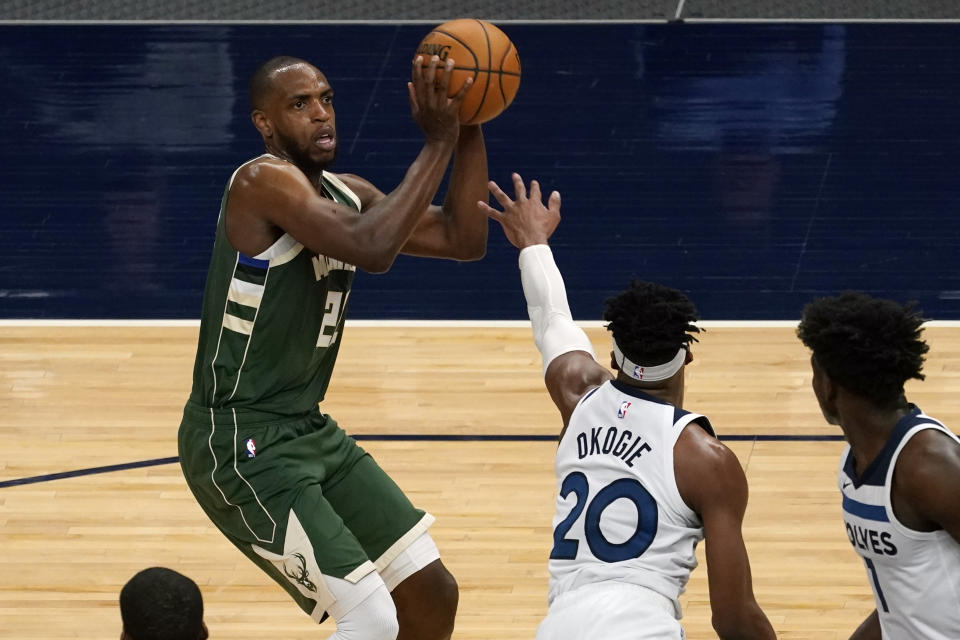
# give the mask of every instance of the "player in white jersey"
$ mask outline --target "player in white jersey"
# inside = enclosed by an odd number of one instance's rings
[[[684,366],[693,360],[689,347],[696,331],[696,308],[681,292],[651,283],[634,282],[626,291],[608,301],[604,316],[613,335],[612,365],[617,377],[597,362],[589,338],[572,321],[563,281],[546,242],[559,222],[560,194],[552,193],[545,208],[537,181],[531,182],[529,198],[521,177],[513,174],[515,201],[491,181],[491,191],[505,212],[479,205],[503,226],[507,239],[519,249],[522,282],[537,346],[542,355],[546,386],[562,417],[564,425],[555,461],[558,485],[550,567],[549,612],[537,632],[537,640],[630,640],[683,638],[679,597],[696,562],[695,545],[705,537],[713,626],[721,638],[772,639],[776,635],[753,595],[750,567],[741,532],[748,491],[744,473],[736,456],[715,438],[707,418],[683,410]]]
[[[806,306],[798,331],[799,339],[812,350],[813,389],[827,422],[840,426],[849,445],[842,455],[838,477],[846,533],[855,550],[862,556],[869,582],[875,597],[876,609],[854,632],[850,640],[960,640],[960,440],[945,426],[906,401],[903,384],[910,378],[923,379],[921,369],[928,347],[921,337],[923,319],[914,308],[851,291],[840,296],[819,299]]]

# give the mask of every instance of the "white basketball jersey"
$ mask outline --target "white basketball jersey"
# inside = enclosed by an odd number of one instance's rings
[[[624,383],[609,381],[584,395],[574,410],[555,457],[555,471],[559,488],[553,525],[554,545],[549,559],[550,580],[549,601],[581,585],[612,580],[644,586],[668,598],[673,603],[676,618],[682,617],[678,597],[684,590],[690,574],[696,566],[695,547],[704,536],[700,517],[684,503],[677,488],[674,472],[674,444],[685,426],[695,418],[714,434],[705,417],[686,412]]]
[[[884,640],[916,639],[933,640],[957,640],[960,636],[960,545],[944,530],[921,532],[910,529],[897,520],[891,502],[892,479],[897,459],[905,444],[917,433],[926,429],[940,430],[960,442],[944,425],[913,407],[911,412],[899,421],[880,454],[861,474],[857,475],[849,446],[844,450],[837,483],[841,491],[843,515],[847,535],[854,548],[863,558],[875,601]]]

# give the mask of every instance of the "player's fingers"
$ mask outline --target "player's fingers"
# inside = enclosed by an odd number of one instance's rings
[[[514,185],[515,197],[519,200],[525,199],[527,196],[526,188],[523,181],[522,177],[517,173],[513,173],[512,176],[513,183]]]
[[[446,96],[449,85],[450,78],[455,64],[454,58],[447,58],[441,70],[439,70],[440,74],[437,78],[437,83],[438,87],[442,88],[442,95]]]
[[[551,193],[548,199],[548,209],[553,212],[559,215],[561,203],[561,194],[555,190],[551,192]]]
[[[457,102],[455,109],[459,109],[459,91],[452,99],[448,97],[450,90],[450,83],[455,62],[454,58],[447,58],[444,62],[442,68],[438,69],[438,74],[435,85],[435,104],[437,108],[449,107],[452,102]]]
[[[488,189],[494,197],[505,209],[513,203],[512,199],[501,189],[497,183],[491,180],[488,184]]]
[[[413,82],[407,82],[408,93],[408,97],[410,102],[411,107],[411,111],[415,116],[419,111],[419,104],[417,100],[416,93]]]
[[[414,59],[412,63],[411,76],[413,82],[417,82],[422,80],[423,70],[423,60],[422,56],[418,55]]]
[[[452,99],[453,103],[459,103],[463,100],[470,88],[474,83],[474,77],[469,77],[471,78],[467,78],[462,87]]]
[[[503,213],[494,208],[490,207],[488,203],[481,201],[477,202],[479,208],[483,213],[489,217],[494,219],[501,220]]]
[[[541,195],[540,186],[537,180],[532,180],[530,184],[530,189],[529,198],[538,202],[542,201],[541,200]]]
[[[425,77],[428,61],[422,56],[417,56],[414,61],[414,65],[411,76],[414,90],[420,97],[418,103],[424,105],[425,89]]]
[[[449,74],[447,71],[447,63],[438,59],[436,73],[431,84],[431,105],[435,108],[441,108],[447,103],[447,94],[449,82]]]
[[[433,95],[435,88],[434,84],[436,80],[437,66],[440,58],[434,54],[429,60],[426,70],[423,75],[423,90],[426,91],[428,96]]]

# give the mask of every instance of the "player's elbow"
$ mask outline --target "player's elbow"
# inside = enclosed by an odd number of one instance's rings
[[[473,243],[469,245],[459,247],[452,259],[465,262],[474,261],[478,261],[484,258],[486,253],[486,242],[481,243]]]
[[[380,274],[385,273],[390,270],[394,261],[394,256],[374,255],[359,261],[355,266],[364,271],[373,274]]]
[[[448,248],[448,257],[458,261],[478,261],[485,257],[487,246],[487,234],[468,233],[456,232],[448,232],[446,241]]]
[[[397,252],[396,248],[390,247],[385,247],[374,242],[370,242],[354,255],[352,260],[352,264],[359,269],[372,274],[381,274],[390,270],[396,258]]]
[[[776,636],[767,618],[756,603],[738,610],[726,610],[722,612],[715,612],[712,617],[712,626],[721,640],[775,640]]]

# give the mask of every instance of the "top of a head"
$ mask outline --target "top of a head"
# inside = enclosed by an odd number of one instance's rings
[[[249,99],[252,110],[261,110],[265,107],[274,84],[275,78],[278,72],[297,65],[303,65],[314,66],[305,60],[296,57],[283,55],[272,58],[263,63],[252,75],[249,84]]]
[[[203,621],[203,606],[201,592],[193,580],[171,569],[160,567],[153,567],[141,571],[132,577],[123,587],[120,594],[120,608],[125,635],[133,640],[201,640],[206,637]]]
[[[811,349],[819,367],[840,386],[857,395],[867,398],[878,406],[888,406],[898,401],[902,393],[904,384],[909,378],[923,379],[922,369],[924,357],[929,348],[921,338],[923,318],[913,303],[902,305],[890,300],[878,299],[861,292],[846,292],[839,296],[820,298],[806,305],[796,333],[801,341]]]
[[[617,344],[629,359],[641,365],[653,366],[665,363],[674,358],[680,348],[688,348],[691,341],[698,341],[694,334],[701,330],[694,324],[699,317],[692,301],[680,291],[654,283],[634,280],[627,289],[606,301],[603,317]]]

